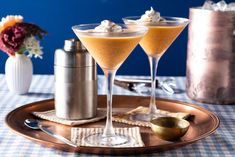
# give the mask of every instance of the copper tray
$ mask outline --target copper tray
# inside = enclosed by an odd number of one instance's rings
[[[160,139],[155,135],[153,133],[150,128],[145,128],[141,127],[141,135],[146,147],[134,148],[114,148],[86,147],[82,147],[74,148],[68,145],[64,144],[40,131],[27,128],[24,124],[24,120],[27,118],[35,118],[30,112],[37,111],[44,111],[54,109],[54,101],[52,98],[51,100],[47,100],[33,103],[20,107],[14,110],[7,115],[5,120],[8,127],[18,134],[38,143],[42,144],[48,147],[51,147],[66,151],[85,153],[100,154],[130,154],[149,153],[158,151],[162,151],[172,149],[181,146],[186,145],[206,137],[213,133],[217,129],[219,125],[219,120],[217,116],[207,110],[195,105],[171,100],[161,99],[157,99],[158,108],[174,112],[186,112],[190,113],[196,117],[190,122],[191,124],[189,129],[185,136],[180,140],[172,142],[166,141]],[[140,105],[144,106],[148,106],[149,102],[149,97],[127,96],[114,96],[113,101],[113,107],[115,111],[125,111],[130,110]],[[70,139],[70,131],[71,127],[59,124],[53,123],[53,129],[55,131]],[[101,127],[105,125],[105,120],[101,121],[84,125],[81,125],[81,127]],[[106,96],[98,96],[98,107],[106,107]],[[118,127],[127,126],[126,124],[114,123],[114,126]],[[47,123],[51,123],[53,122],[45,122]]]

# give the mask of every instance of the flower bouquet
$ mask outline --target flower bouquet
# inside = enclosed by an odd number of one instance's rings
[[[42,50],[41,52],[42,47],[40,47],[39,41],[36,39],[42,39],[42,37],[46,35],[46,31],[42,30],[39,26],[36,25],[31,23],[27,23],[23,22],[23,17],[19,15],[17,16],[8,16],[2,19],[0,23],[0,49],[5,52],[9,55],[14,55],[17,53],[21,54],[29,52],[29,56],[35,55],[35,57],[41,57],[42,55]]]
[[[19,15],[16,16],[8,16],[4,18],[0,21],[0,50],[1,50],[9,55],[9,57],[6,62],[5,69],[6,80],[9,90],[17,94],[24,94],[28,92],[31,83],[33,71],[31,59],[29,57],[35,56],[36,57],[42,58],[42,48],[40,45],[39,40],[43,38],[43,37],[48,33],[35,24],[23,22],[23,17]]]

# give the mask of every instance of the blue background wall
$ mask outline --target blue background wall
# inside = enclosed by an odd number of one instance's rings
[[[157,10],[161,12],[161,15],[168,16],[173,16],[188,17],[189,9],[191,7],[199,6],[203,4],[204,0],[2,0],[0,3],[0,18],[9,14],[13,15],[18,14],[24,16],[25,21],[36,23],[49,32],[49,35],[41,43],[44,48],[43,60],[37,59],[33,59],[34,69],[34,74],[53,74],[53,66],[54,50],[63,46],[64,39],[74,38],[75,36],[71,29],[71,26],[83,23],[96,23],[106,19],[110,19],[116,22],[122,23],[121,17],[136,15],[141,15],[152,6]],[[186,63],[187,35],[187,28],[178,38],[165,54],[160,61],[158,73],[160,75],[173,75],[177,76],[181,75],[185,75]],[[149,75],[149,64],[146,56],[140,47],[138,46],[121,67],[118,72],[118,74],[133,75]],[[0,53],[0,73],[4,73],[4,68],[7,55],[3,53]],[[234,0],[226,0],[230,2]],[[102,73],[100,69],[98,73]]]

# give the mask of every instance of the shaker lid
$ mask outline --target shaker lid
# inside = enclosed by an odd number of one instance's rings
[[[64,50],[60,49],[58,49],[55,51],[55,55],[54,64],[59,66],[70,67],[80,67],[93,66],[95,65],[95,61],[94,60],[90,55],[79,39],[68,39],[64,41]]]
[[[79,39],[68,39],[64,41],[64,49],[65,51],[78,50],[75,52],[79,53],[83,53],[82,52],[86,51],[86,49],[83,45]]]

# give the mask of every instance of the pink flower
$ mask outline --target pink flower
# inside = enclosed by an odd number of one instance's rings
[[[0,49],[9,54],[10,55],[14,55],[14,52],[17,52],[21,47],[22,43],[23,43],[26,36],[26,33],[24,29],[23,28],[16,25],[12,27],[10,27],[6,29],[2,32],[1,31],[0,38]]]

